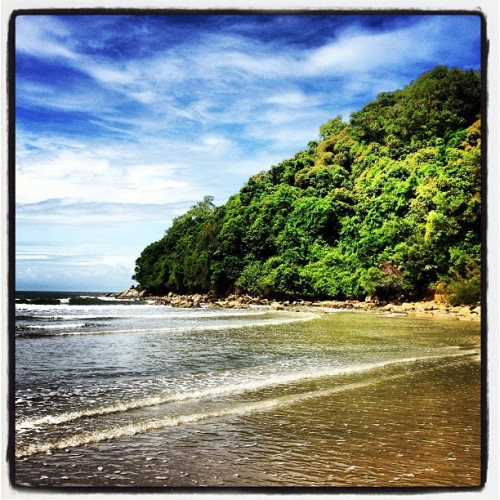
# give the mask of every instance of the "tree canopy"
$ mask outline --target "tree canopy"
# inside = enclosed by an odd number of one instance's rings
[[[140,288],[156,293],[213,291],[222,294],[238,289],[247,293],[276,298],[362,298],[366,295],[420,297],[434,291],[467,290],[467,297],[458,295],[461,300],[478,300],[480,291],[481,239],[481,82],[478,72],[438,66],[403,89],[379,94],[375,100],[351,115],[348,123],[337,117],[320,126],[319,141],[311,141],[306,149],[254,176],[222,206],[216,208],[209,196],[174,221],[162,239],[146,247],[137,260],[134,277]]]

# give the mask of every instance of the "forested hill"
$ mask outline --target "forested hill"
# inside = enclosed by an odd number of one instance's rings
[[[480,292],[481,136],[480,108],[481,85],[479,72],[438,66],[401,90],[379,94],[375,100],[351,115],[347,124],[339,116],[320,126],[319,141],[310,142],[307,149],[252,177],[225,205],[216,207],[209,196],[174,221],[162,239],[147,246],[136,261],[135,278],[139,287],[153,293],[172,291],[183,293],[214,291],[220,295],[235,290],[250,294],[276,298],[362,298],[366,296],[418,298],[437,291],[458,302],[478,301]]]

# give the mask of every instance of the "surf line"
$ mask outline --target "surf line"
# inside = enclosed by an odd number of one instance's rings
[[[33,444],[17,448],[15,454],[18,459],[38,453],[46,453],[58,449],[63,449],[96,443],[107,440],[133,436],[141,433],[157,431],[178,426],[191,424],[218,417],[241,416],[246,414],[266,411],[277,406],[289,405],[307,399],[330,395],[347,390],[364,387],[377,383],[374,381],[352,384],[327,390],[323,390],[291,396],[291,395],[252,403],[248,403],[206,412],[151,420],[108,429],[98,432],[84,433],[54,441]]]
[[[181,402],[189,400],[195,400],[210,397],[233,396],[273,386],[278,386],[315,379],[346,375],[352,375],[382,368],[393,365],[437,359],[460,357],[478,354],[476,350],[465,350],[442,355],[432,355],[397,359],[359,365],[351,368],[339,367],[334,367],[311,372],[290,373],[285,375],[269,377],[242,382],[238,384],[216,386],[154,396],[118,403],[70,412],[26,419],[16,423],[16,430],[23,430],[45,425],[56,425],[87,417],[95,417],[149,407],[174,402]]]
[[[174,327],[152,328],[134,328],[115,330],[77,330],[65,332],[54,332],[51,336],[91,335],[133,334],[168,333],[182,333],[225,330],[240,329],[281,325],[292,323],[310,321],[321,316],[311,313],[294,313],[294,315],[281,318],[261,319],[257,319],[252,321],[228,322],[225,324],[218,324],[194,326],[194,325]]]
[[[16,448],[15,453],[16,458],[21,458],[40,453],[48,453],[54,450],[71,448],[84,445],[95,444],[106,440],[124,438],[148,432],[153,432],[184,425],[194,424],[202,421],[220,417],[241,416],[252,413],[264,412],[276,407],[292,405],[310,399],[329,396],[350,390],[365,388],[380,383],[407,377],[408,372],[387,376],[380,376],[366,381],[342,385],[337,387],[290,395],[254,402],[241,404],[205,412],[158,419],[153,419],[98,431],[78,434],[53,441],[23,445]],[[446,356],[428,356],[420,358],[405,358],[406,362],[413,361],[448,358],[463,358],[471,352],[464,354],[454,354]],[[388,363],[382,366],[397,364],[404,361],[400,360],[395,363]],[[420,368],[417,372],[424,372],[429,368]],[[466,360],[459,359],[459,363]]]

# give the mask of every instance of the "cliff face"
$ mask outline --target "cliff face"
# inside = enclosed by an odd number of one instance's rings
[[[452,303],[479,301],[480,286],[481,166],[480,78],[476,72],[437,67],[401,90],[380,94],[376,100],[352,115],[348,124],[338,117],[321,126],[319,141],[310,142],[307,149],[253,177],[222,207],[214,207],[212,197],[207,197],[175,220],[162,239],[146,247],[136,262],[135,278],[140,289],[155,293],[205,293],[210,290],[221,295],[233,291],[283,300],[299,297],[312,300],[358,298],[373,294],[383,299],[398,298],[414,299],[438,292],[448,297]]]

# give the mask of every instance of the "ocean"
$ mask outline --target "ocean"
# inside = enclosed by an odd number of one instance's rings
[[[213,487],[477,486],[481,478],[481,403],[480,324],[473,322],[381,315],[343,311],[275,311],[260,307],[242,310],[205,308],[181,309],[156,305],[145,300],[119,300],[94,292],[17,292],[16,296],[14,399],[15,433],[11,463],[15,485],[33,488],[190,488]]]

